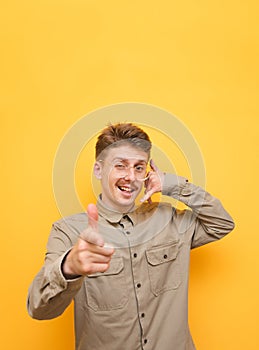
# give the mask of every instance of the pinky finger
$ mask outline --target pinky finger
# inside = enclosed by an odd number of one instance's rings
[[[153,191],[149,190],[151,191],[146,192],[144,196],[140,199],[140,202],[143,202],[147,200],[151,200],[151,198],[150,198],[153,193]]]

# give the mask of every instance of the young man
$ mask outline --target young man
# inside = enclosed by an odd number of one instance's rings
[[[188,327],[188,311],[187,307],[189,260],[190,249],[215,241],[223,237],[233,229],[234,223],[219,201],[201,188],[189,183],[187,179],[171,174],[165,174],[158,169],[154,162],[150,161],[151,170],[147,172],[150,154],[151,143],[147,134],[140,128],[129,123],[121,123],[109,126],[100,134],[96,146],[96,161],[94,167],[95,176],[101,181],[102,192],[96,205],[90,204],[87,209],[87,215],[83,213],[62,219],[54,224],[49,238],[45,263],[30,287],[28,298],[28,310],[31,316],[38,319],[49,319],[59,316],[74,299],[75,313],[76,350],[138,350],[142,349],[157,350],[191,350],[195,349]],[[151,196],[157,192],[175,198],[189,206],[191,210],[177,210],[168,203],[152,203]],[[135,202],[144,185],[145,191],[141,206],[136,207]]]

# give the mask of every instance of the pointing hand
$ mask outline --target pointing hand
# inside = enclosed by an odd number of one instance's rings
[[[75,246],[71,250],[66,257],[63,263],[62,267],[62,271],[66,279],[74,278],[83,275],[106,271],[109,267],[110,261],[115,249],[106,247],[103,239],[98,231],[98,212],[95,204],[89,204],[87,208],[88,224],[85,230],[81,233],[79,238]]]

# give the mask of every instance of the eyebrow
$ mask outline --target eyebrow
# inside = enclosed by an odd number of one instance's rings
[[[145,160],[143,159],[129,158],[117,157],[113,159],[112,162],[116,161],[120,161],[124,162],[128,161],[132,159],[136,160],[138,163],[143,163],[147,164],[149,163]]]

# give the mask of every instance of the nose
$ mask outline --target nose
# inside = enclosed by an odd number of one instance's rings
[[[127,170],[127,173],[124,177],[125,181],[126,180],[134,181],[136,178],[135,173],[135,169],[133,167],[129,167]]]

